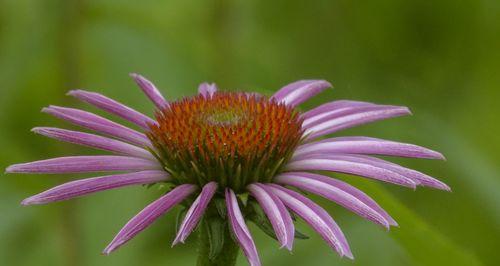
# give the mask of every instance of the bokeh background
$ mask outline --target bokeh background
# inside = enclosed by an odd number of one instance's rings
[[[316,198],[333,215],[348,237],[356,258],[354,262],[338,258],[317,235],[300,222],[299,227],[312,238],[297,242],[292,256],[251,225],[264,265],[500,265],[500,136],[500,2],[495,0],[461,0],[417,1],[387,0],[368,1],[330,0],[309,1],[295,0],[262,1],[230,0],[205,1],[185,0],[152,1],[92,0],[0,0],[0,168],[4,169],[9,164],[70,154],[95,154],[91,150],[36,136],[29,131],[32,127],[43,125],[72,127],[38,111],[49,104],[77,106],[94,110],[64,95],[69,89],[82,88],[97,91],[151,114],[152,106],[134,85],[128,73],[139,72],[154,81],[169,100],[195,93],[197,85],[203,81],[214,81],[227,90],[255,90],[268,94],[289,82],[305,78],[323,78],[332,82],[336,88],[304,104],[303,109],[327,101],[344,98],[410,106],[415,115],[391,120],[344,131],[342,135],[365,135],[415,143],[441,151],[447,156],[448,161],[395,160],[440,178],[454,188],[451,194],[424,188],[414,191],[350,176],[340,177],[360,187],[372,196],[398,220],[400,227],[389,232],[350,213],[332,203]],[[83,177],[79,175],[1,175],[0,180],[0,265],[107,265],[194,265],[196,258],[196,236],[185,245],[169,248],[174,235],[175,211],[165,216],[117,252],[107,257],[99,254],[126,221],[162,192],[138,187],[104,192],[80,199],[43,206],[22,207],[18,204],[23,198],[65,181]],[[247,265],[241,255],[239,265]]]

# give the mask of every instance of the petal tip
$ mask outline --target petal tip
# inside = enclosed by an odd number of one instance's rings
[[[403,112],[404,112],[409,115],[413,115],[412,111],[409,109],[411,108],[405,107],[402,108]]]
[[[41,110],[42,113],[52,114],[58,110],[56,109],[62,108],[54,105],[50,105],[46,107],[43,107]]]
[[[349,246],[345,246],[341,249],[340,256],[342,257],[346,257],[352,260],[354,260],[354,257],[351,250],[350,250]]]
[[[450,188],[447,184],[438,180],[436,180],[434,184],[428,185],[426,186],[429,187],[434,188],[440,190],[446,191],[448,192],[452,192],[451,186]]]
[[[107,256],[108,255],[114,251],[115,251],[117,247],[114,243],[111,243],[100,253]]]
[[[47,128],[41,127],[35,127],[30,130],[30,131],[37,134],[42,134],[45,130]]]
[[[447,161],[447,159],[442,153],[436,152],[437,154],[436,153],[436,158],[440,160]]]
[[[101,254],[106,256],[110,255],[110,252],[112,251],[104,250],[101,252]]]
[[[81,99],[84,99],[93,95],[96,94],[96,93],[88,91],[81,89],[74,89],[69,91],[65,94],[68,96],[70,96]]]
[[[32,197],[28,198],[27,198],[21,201],[20,205],[25,206],[33,205],[37,203],[36,202]]]
[[[327,88],[332,88],[333,90],[334,86],[329,81],[325,80],[318,80],[323,83],[324,83]]]
[[[13,164],[15,165],[11,165],[6,168],[4,172],[5,174],[14,173],[18,173],[20,169],[21,164]]]
[[[352,260],[354,260],[354,258],[353,254],[349,251],[349,252],[344,254],[344,256]]]
[[[291,243],[284,245],[285,248],[291,252],[292,252],[293,248],[293,244]]]
[[[399,227],[399,225],[396,220],[395,220],[391,217],[389,215],[388,220],[388,222],[390,226],[395,227]]]
[[[437,151],[425,148],[423,148],[416,146],[420,149],[419,150],[418,152],[422,154],[421,155],[420,157],[414,157],[417,158],[427,159],[440,160],[447,161],[446,157],[441,153]]]
[[[438,160],[447,161],[446,157],[441,153],[436,151],[429,150],[426,155],[428,156],[422,158],[430,159],[433,159]]]
[[[177,235],[173,242],[172,241],[171,247],[175,247],[174,246],[179,244],[179,243],[183,244],[185,243],[185,239],[180,235]]]
[[[452,187],[450,187],[447,185],[443,183],[441,188],[439,189],[449,192],[453,192],[451,188]]]
[[[83,91],[79,89],[73,89],[75,90],[70,90],[65,94],[68,96],[75,96],[81,93]]]
[[[146,81],[145,77],[144,77],[141,75],[137,73],[130,73],[129,76],[133,78],[136,82],[141,83],[145,81]]]

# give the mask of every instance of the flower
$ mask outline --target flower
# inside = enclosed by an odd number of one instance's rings
[[[269,98],[256,93],[230,92],[219,92],[215,84],[201,83],[198,95],[168,103],[152,83],[140,75],[131,74],[135,81],[156,107],[155,120],[98,93],[79,90],[69,91],[69,95],[135,124],[141,131],[135,130],[86,111],[64,107],[50,106],[41,111],[95,132],[100,135],[49,127],[36,127],[33,132],[55,139],[111,152],[116,155],[82,156],[64,157],[13,165],[5,170],[9,173],[66,174],[71,173],[119,171],[123,173],[78,180],[66,183],[25,199],[23,205],[42,204],[64,200],[100,191],[133,185],[168,183],[172,185],[171,190],[145,208],[128,222],[105,249],[103,253],[108,254],[124,244],[176,205],[183,204],[188,206],[173,244],[184,242],[209,209],[216,209],[222,219],[227,220],[231,232],[251,265],[260,265],[256,247],[245,221],[252,220],[277,239],[281,246],[291,250],[296,233],[290,210],[303,219],[341,256],[354,258],[344,235],[331,216],[321,207],[293,188],[322,196],[385,228],[397,225],[396,221],[365,193],[342,181],[319,173],[323,171],[351,174],[408,187],[426,186],[444,190],[451,190],[446,184],[420,172],[406,168],[372,156],[378,155],[433,159],[445,159],[440,153],[414,145],[367,137],[341,137],[318,139],[347,128],[383,119],[411,114],[408,108],[355,101],[340,100],[327,103],[302,113],[295,107],[332,86],[324,80],[301,80],[285,86]]]

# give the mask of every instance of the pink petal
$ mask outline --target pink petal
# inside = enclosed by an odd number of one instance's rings
[[[291,162],[284,168],[288,171],[314,171],[319,170],[338,172],[362,176],[395,184],[408,187],[415,188],[418,183],[390,169],[362,160],[353,156],[343,155],[332,155],[326,156],[322,155],[321,158],[303,159]]]
[[[218,90],[217,85],[214,83],[201,83],[198,88],[199,94],[203,95],[205,98],[212,97],[214,93]]]
[[[301,117],[305,119],[308,119],[314,116],[316,116],[320,114],[329,112],[341,109],[351,109],[356,107],[369,106],[373,106],[377,105],[372,103],[366,102],[357,101],[345,100],[339,100],[331,102],[330,102],[323,104],[308,111],[302,114]]]
[[[131,171],[154,170],[162,170],[162,166],[157,162],[140,158],[121,156],[71,156],[69,157],[62,157],[38,161],[13,165],[9,166],[6,170],[7,173],[22,173],[45,174],[85,173],[86,172],[117,171]]]
[[[370,107],[366,107],[370,109],[362,112],[361,112],[335,118],[323,122],[305,129],[304,136],[306,136],[306,140],[310,140],[319,137],[344,129],[380,120],[399,116],[411,114],[408,108],[404,107],[390,108],[376,108],[372,110]]]
[[[258,202],[261,207],[268,218],[282,247],[287,247],[290,251],[292,248],[294,237],[294,230],[295,232],[293,221],[290,215],[281,201],[272,193],[268,193],[262,185],[257,183],[255,183],[248,186],[247,189],[251,194]]]
[[[66,183],[55,187],[28,198],[22,201],[22,205],[44,204],[48,203],[65,200],[92,193],[131,185],[150,184],[169,180],[169,174],[164,171],[151,170],[149,171],[145,171],[123,174],[105,176],[78,180]]]
[[[124,119],[133,123],[145,129],[149,129],[149,124],[156,124],[156,121],[137,111],[125,105],[103,95],[98,93],[81,90],[73,90],[67,93],[80,100],[88,103]]]
[[[48,113],[54,116],[79,126],[90,129],[103,134],[123,140],[142,147],[151,146],[149,139],[144,134],[131,129],[94,114],[77,109],[52,106],[42,109],[42,112]]]
[[[168,103],[159,91],[152,82],[148,80],[144,77],[140,75],[135,73],[131,73],[130,76],[134,79],[137,84],[150,100],[156,105],[158,109],[162,110],[168,107],[169,105]]]
[[[418,171],[403,167],[399,165],[377,158],[368,156],[356,155],[351,156],[357,158],[358,161],[375,165],[379,167],[382,167],[398,173],[412,180],[418,184],[418,185],[425,186],[447,191],[451,191],[450,187],[444,183],[432,177]]]
[[[358,114],[366,114],[372,113],[376,111],[393,110],[401,110],[402,107],[397,106],[393,106],[377,105],[371,104],[373,105],[361,105],[339,108],[329,111],[324,112],[308,118],[303,121],[303,128],[308,129],[325,122],[330,121],[334,119],[340,119],[347,116],[351,117]]]
[[[388,219],[384,216],[385,212],[381,213],[379,212],[380,208],[373,208],[363,200],[338,186],[335,179],[328,177],[316,174],[301,172],[285,172],[275,177],[274,182],[284,185],[293,186],[301,190],[307,191],[324,197],[339,204],[340,205],[350,210],[364,218],[370,220],[387,228],[389,228],[390,223]]]
[[[261,265],[260,261],[255,244],[249,230],[248,229],[242,214],[240,210],[236,196],[230,188],[226,188],[225,194],[227,209],[227,214],[229,219],[229,223],[232,231],[237,241],[251,266],[259,266]]]
[[[144,149],[127,143],[112,139],[92,134],[81,132],[49,127],[37,127],[32,129],[33,132],[55,139],[89,147],[109,151],[120,154],[143,158],[156,161],[155,157],[148,151]]]
[[[271,97],[271,99],[277,102],[281,102],[289,106],[294,107],[314,96],[326,89],[333,87],[330,83],[324,80],[301,80],[287,85],[282,88]]]
[[[296,192],[274,184],[269,184],[265,186],[281,199],[285,205],[307,222],[315,231],[319,233],[322,238],[335,250],[342,256],[346,256],[352,259],[353,257],[346,239],[339,227],[327,212],[322,208],[309,199]]]
[[[172,245],[176,245],[180,242],[183,243],[194,229],[203,215],[207,207],[216,191],[218,186],[216,182],[210,182],[204,186],[200,194],[197,198],[193,203],[187,212],[181,224],[176,237]]]
[[[168,193],[157,200],[150,204],[128,222],[119,232],[111,242],[104,250],[103,253],[107,255],[127,242],[154,222],[155,220],[188,197],[188,196],[196,191],[197,187],[191,184],[184,184],[178,186]]]
[[[349,154],[370,154],[405,157],[415,158],[438,159],[444,159],[444,156],[440,153],[426,148],[411,144],[403,143],[380,139],[364,137],[340,137],[338,138],[331,138],[316,142],[308,143],[299,146],[294,153],[292,159],[295,160],[307,157],[312,154],[338,154],[342,153]]]

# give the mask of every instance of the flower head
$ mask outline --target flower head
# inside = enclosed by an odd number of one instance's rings
[[[171,103],[169,107],[158,111],[156,115],[157,124],[151,124],[151,130],[147,134],[158,153],[156,156],[175,181],[179,183],[195,183],[202,186],[209,182],[214,181],[224,187],[228,187],[237,192],[244,192],[247,185],[257,182],[271,182],[276,173],[280,171],[284,162],[289,160],[302,137],[301,119],[296,111],[284,104],[258,96],[241,93],[215,93],[211,96],[199,95]]]
[[[123,172],[115,174],[73,181],[53,188],[23,200],[22,205],[41,204],[64,200],[104,190],[133,185],[164,183],[172,183],[172,189],[146,207],[128,222],[105,249],[104,253],[108,254],[125,243],[175,206],[181,204],[188,207],[173,243],[183,243],[208,212],[215,213],[219,220],[226,221],[231,233],[252,265],[260,265],[256,247],[246,223],[250,220],[256,222],[264,231],[277,239],[282,247],[292,250],[294,238],[298,236],[290,212],[295,213],[311,226],[340,256],[353,257],[346,239],[332,217],[321,207],[293,188],[322,196],[385,228],[397,225],[396,221],[365,193],[340,180],[320,174],[324,171],[351,174],[408,187],[426,186],[449,191],[447,185],[423,173],[374,157],[379,155],[434,159],[445,159],[440,153],[414,145],[366,137],[340,137],[319,139],[343,129],[383,119],[410,114],[406,107],[380,105],[364,102],[340,100],[327,103],[302,113],[296,106],[331,86],[328,82],[321,80],[302,80],[285,86],[269,98],[255,93],[231,92],[219,92],[214,84],[201,84],[197,95],[168,103],[153,84],[140,75],[132,74],[133,78],[156,107],[155,120],[101,94],[81,90],[69,91],[70,95],[135,124],[139,130],[132,129],[94,114],[76,109],[53,106],[42,109],[47,113],[97,133],[93,134],[56,128],[43,127],[33,128],[34,132],[60,140],[107,151],[115,155],[64,157],[13,165],[7,168],[7,173],[51,173],[60,174],[90,172]]]

